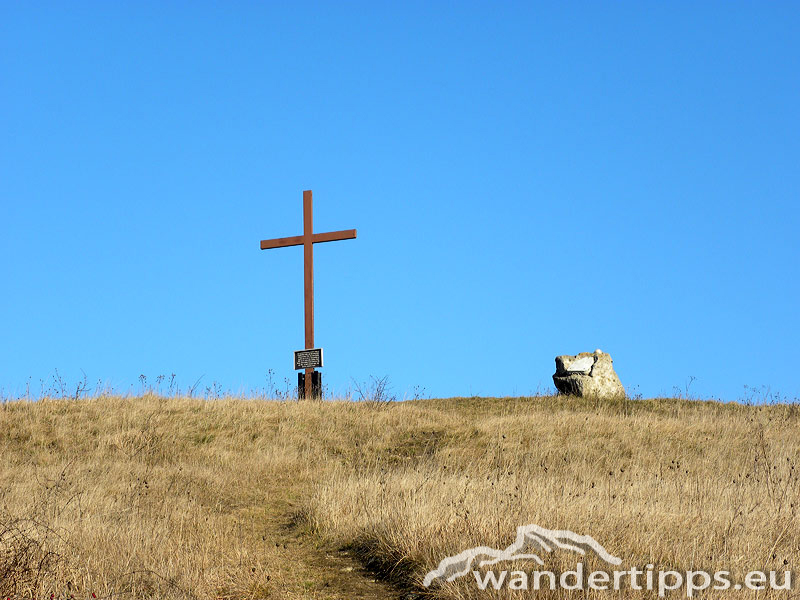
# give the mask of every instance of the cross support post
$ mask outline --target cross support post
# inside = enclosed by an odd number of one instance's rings
[[[303,214],[304,230],[303,237],[304,259],[304,312],[305,334],[305,345],[306,349],[314,348],[314,290],[313,267],[313,219],[312,190],[305,190],[303,194]],[[305,369],[305,398],[310,400],[313,396],[312,374],[314,369]]]

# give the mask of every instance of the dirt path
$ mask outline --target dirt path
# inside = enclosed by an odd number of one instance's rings
[[[298,502],[289,498],[299,490],[276,486],[271,491],[271,500],[266,507],[267,512],[261,515],[266,537],[274,544],[278,556],[276,571],[281,597],[289,599],[304,598],[319,600],[406,600],[415,596],[402,591],[379,579],[348,551],[331,547],[319,542],[307,525],[297,518]]]

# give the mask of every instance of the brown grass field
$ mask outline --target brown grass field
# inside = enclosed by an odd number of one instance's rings
[[[512,542],[517,527],[529,523],[591,535],[627,566],[650,564],[679,571],[727,569],[740,579],[750,570],[794,571],[800,563],[800,405],[750,406],[670,399],[599,402],[560,397],[428,400],[383,404],[340,401],[319,403],[237,399],[203,400],[150,396],[8,402],[0,405],[0,597],[5,598],[289,598],[432,598],[445,599],[533,597],[533,592],[479,591],[472,576],[426,590],[421,578],[444,557],[481,544],[501,548]],[[699,597],[796,598],[800,585],[789,591],[709,591]],[[540,592],[539,597],[655,597],[654,592]],[[560,550],[548,558],[556,570],[574,565],[575,556]]]

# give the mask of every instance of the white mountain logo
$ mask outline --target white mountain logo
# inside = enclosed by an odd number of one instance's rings
[[[503,561],[530,559],[543,566],[543,561],[536,552],[551,552],[556,548],[574,551],[582,555],[586,555],[586,549],[590,549],[606,562],[615,565],[621,564],[621,559],[608,553],[605,548],[590,536],[577,534],[568,530],[549,530],[534,524],[518,526],[515,542],[503,550],[482,546],[466,550],[457,555],[443,559],[435,570],[430,571],[424,578],[423,585],[428,588],[434,581],[452,581],[469,573],[472,568],[484,567]]]

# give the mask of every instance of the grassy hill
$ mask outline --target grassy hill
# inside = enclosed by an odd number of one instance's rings
[[[432,590],[419,589],[423,576],[444,557],[480,544],[502,548],[513,542],[516,527],[529,523],[591,535],[626,564],[678,570],[725,568],[738,575],[750,570],[792,570],[800,564],[800,407],[796,405],[750,406],[670,399],[600,402],[561,397],[427,400],[392,404],[339,402],[305,403],[237,399],[207,400],[148,397],[11,402],[0,405],[0,595],[4,598],[314,598],[432,597],[446,599],[520,597],[511,591],[481,592],[465,577]],[[761,592],[759,598],[786,597],[786,592]]]

